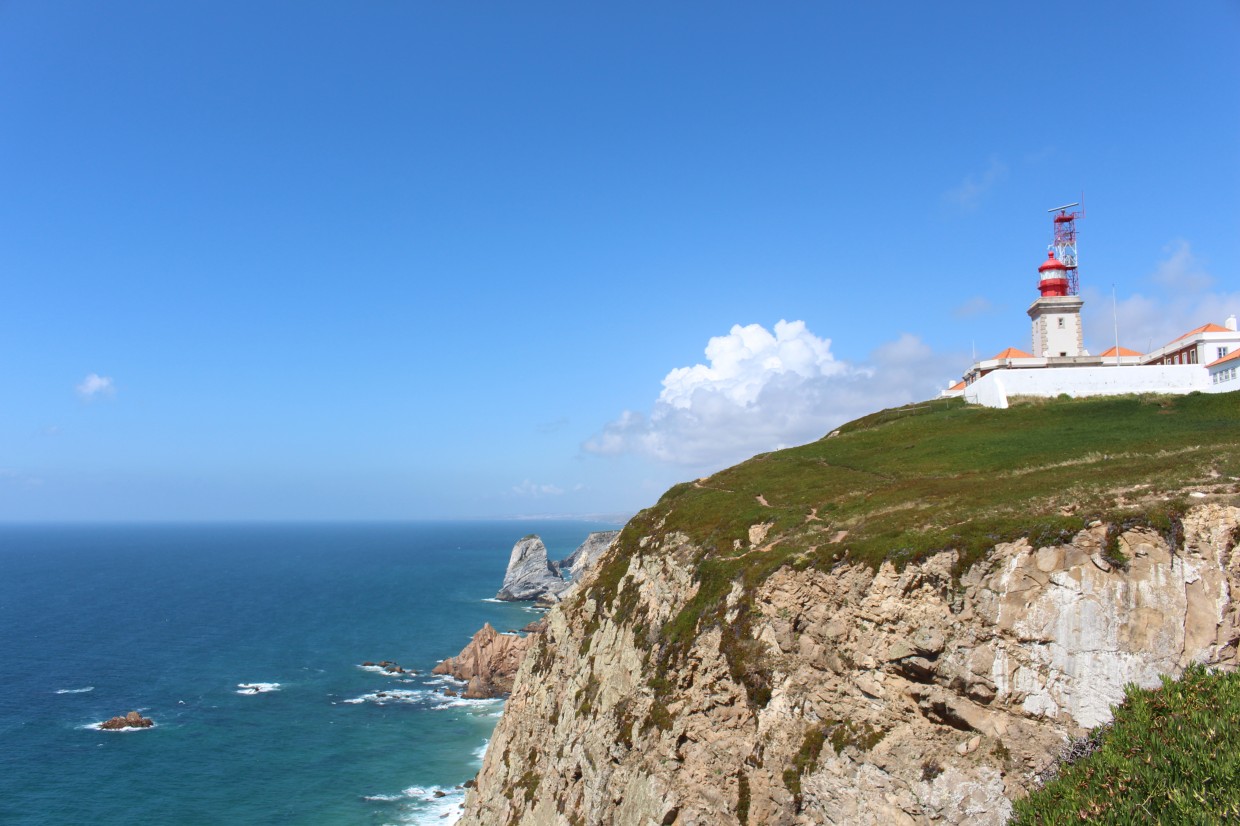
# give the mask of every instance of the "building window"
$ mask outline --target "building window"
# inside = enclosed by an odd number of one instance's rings
[[[1189,355],[1188,361],[1192,364],[1197,364],[1199,360],[1198,357],[1198,352],[1196,348],[1195,348],[1189,352],[1188,357]]]
[[[1217,353],[1216,358],[1220,359],[1226,356],[1229,352],[1229,348],[1225,346],[1217,347]]]
[[[1064,318],[1060,317],[1057,319],[1058,323],[1058,327],[1062,329],[1065,326],[1065,322]]]

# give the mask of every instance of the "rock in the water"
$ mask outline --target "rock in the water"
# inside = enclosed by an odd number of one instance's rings
[[[546,630],[547,626],[547,621],[545,617],[540,617],[540,618],[529,623],[520,629],[522,632],[529,633],[540,633]]]
[[[582,544],[567,557],[558,563],[560,571],[567,573],[573,582],[580,580],[585,571],[608,549],[619,535],[619,530],[594,532],[590,533]]]
[[[501,634],[487,622],[474,636],[470,642],[457,657],[445,659],[433,669],[433,674],[445,674],[469,683],[462,696],[471,699],[489,698],[502,696],[511,691],[513,681],[527,647],[527,638],[514,635]]]
[[[499,696],[506,692],[497,691],[495,687],[491,683],[480,676],[475,676],[469,680],[468,686],[465,691],[461,696],[466,699],[487,699]]]
[[[500,600],[511,601],[537,600],[549,595],[557,595],[567,589],[569,585],[560,575],[558,567],[547,559],[547,548],[538,536],[531,534],[518,541],[512,551],[502,587],[495,597]]]
[[[152,719],[142,717],[137,711],[131,711],[124,716],[116,716],[100,724],[100,728],[106,730],[118,730],[128,728],[147,728],[155,725]]]

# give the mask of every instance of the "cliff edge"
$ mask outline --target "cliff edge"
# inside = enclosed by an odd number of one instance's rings
[[[849,425],[821,442],[768,455],[675,489],[634,519],[569,599],[548,614],[547,630],[531,644],[468,801],[461,824],[658,824],[1001,823],[1069,738],[1107,721],[1127,682],[1149,686],[1195,662],[1234,668],[1240,621],[1232,595],[1240,584],[1240,426],[1235,398],[1223,396],[1081,400],[986,411],[945,404],[885,412]]]

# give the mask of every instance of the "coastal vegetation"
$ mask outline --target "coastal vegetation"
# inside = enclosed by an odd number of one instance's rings
[[[997,544],[1025,537],[1036,546],[1062,543],[1093,523],[1110,525],[1107,560],[1120,568],[1126,563],[1118,543],[1119,531],[1140,526],[1155,529],[1174,544],[1187,503],[1183,491],[1230,497],[1240,490],[1240,408],[1233,393],[1017,401],[1006,411],[967,405],[956,399],[936,400],[879,412],[852,422],[816,442],[759,456],[706,478],[678,485],[628,523],[583,599],[594,599],[593,625],[619,611],[635,625],[657,661],[653,687],[657,696],[671,689],[666,677],[705,628],[719,627],[732,676],[745,686],[751,706],[764,707],[770,696],[769,673],[751,633],[752,597],[759,585],[781,567],[830,569],[842,563],[906,565],[945,550],[955,550],[958,577]],[[631,556],[650,553],[672,536],[684,537],[692,548],[696,593],[668,622],[654,628],[626,596],[624,582]]]
[[[1068,759],[1058,766],[1053,779],[1014,806],[1013,826],[1083,822],[1106,824],[1162,823],[1167,824],[1240,822],[1240,673],[1213,672],[1194,664],[1176,681],[1164,676],[1162,686],[1150,690],[1130,686],[1111,723],[1093,730],[1089,736],[1071,744]]]

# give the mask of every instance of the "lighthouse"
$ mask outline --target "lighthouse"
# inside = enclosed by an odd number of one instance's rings
[[[1075,219],[1078,213],[1068,213],[1067,208],[1078,204],[1072,204],[1055,209],[1060,213],[1054,219],[1055,242],[1048,251],[1046,260],[1039,266],[1038,298],[1027,311],[1032,321],[1032,353],[1035,357],[1056,358],[1078,357],[1084,355],[1083,336],[1080,313],[1083,301],[1077,293]]]

